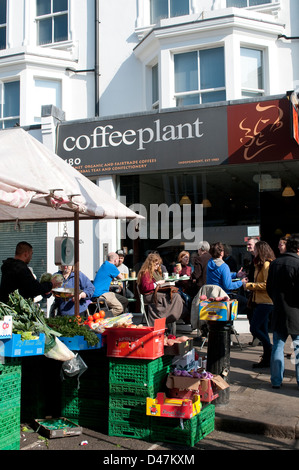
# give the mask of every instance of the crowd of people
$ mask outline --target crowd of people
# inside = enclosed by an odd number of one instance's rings
[[[238,299],[238,311],[247,315],[253,340],[257,340],[262,344],[263,352],[260,362],[253,364],[254,368],[271,367],[271,383],[274,388],[279,388],[282,384],[284,369],[284,345],[290,335],[294,345],[296,377],[299,387],[299,298],[296,293],[299,282],[299,233],[280,239],[278,245],[279,255],[277,259],[273,250],[266,241],[250,238],[247,242],[247,251],[251,258],[246,267],[242,267],[238,270],[229,246],[219,242],[210,245],[207,241],[200,241],[197,252],[190,265],[190,252],[182,250],[171,267],[172,271],[180,276],[175,287],[167,282],[169,275],[159,252],[149,252],[144,262],[139,266],[136,285],[138,294],[142,296],[147,309],[148,320],[151,326],[157,318],[165,317],[167,326],[180,320],[186,323],[190,322],[190,313],[192,302],[206,286],[216,286],[230,297]],[[126,279],[130,270],[124,263],[125,253],[121,250],[108,254],[107,260],[100,266],[93,281],[80,271],[79,276],[79,315],[88,315],[88,306],[103,297],[114,317],[128,310],[129,299],[135,295],[128,287]],[[10,293],[17,289],[24,298],[34,298],[39,295],[49,297],[56,286],[54,277],[51,282],[39,282],[28,265],[32,257],[33,249],[29,243],[21,242],[17,245],[14,257],[3,261],[0,291],[0,301],[7,302]],[[56,297],[53,306],[57,315],[74,315],[75,311],[74,297],[67,299]],[[59,271],[63,279],[61,287],[74,288],[75,279],[73,266],[60,266]],[[273,345],[270,339],[269,332],[270,321],[273,334]]]

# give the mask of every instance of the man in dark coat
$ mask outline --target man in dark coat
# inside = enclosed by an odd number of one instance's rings
[[[210,248],[210,244],[206,241],[200,241],[198,248],[198,253],[194,260],[194,270],[192,274],[192,278],[196,284],[196,292],[198,292],[203,285],[206,284],[206,274],[207,264],[212,255],[209,252]]]
[[[290,334],[293,341],[295,360],[296,379],[299,387],[299,298],[298,294],[299,280],[299,234],[293,234],[287,241],[287,251],[274,261],[270,265],[267,283],[267,290],[273,302],[274,306],[272,319],[273,339],[273,345],[271,359],[271,382],[273,388],[280,388],[283,379],[284,367],[284,350],[285,342]]]
[[[51,283],[53,282],[46,282],[40,283],[34,276],[28,265],[32,257],[33,249],[31,245],[27,242],[19,242],[16,247],[14,258],[9,258],[4,261],[1,268],[2,276],[0,290],[0,301],[7,303],[10,294],[17,290],[21,296],[27,299],[37,297],[35,296],[50,294],[53,287],[57,287]]]

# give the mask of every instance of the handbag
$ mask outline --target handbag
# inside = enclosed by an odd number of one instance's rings
[[[154,301],[157,305],[157,293],[159,292],[164,293],[168,293],[170,297],[170,302],[172,301],[172,297],[173,293],[178,293],[179,289],[175,286],[169,285],[171,286],[167,286],[159,285],[155,288],[154,295]]]

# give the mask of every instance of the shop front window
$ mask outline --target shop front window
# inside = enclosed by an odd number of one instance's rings
[[[145,220],[139,222],[139,233],[132,229],[132,223],[128,222],[127,231],[123,230],[121,244],[136,252],[136,262],[141,261],[148,250],[158,250],[166,264],[173,262],[179,252],[185,248],[184,229],[187,229],[188,235],[196,230],[196,208],[206,201],[202,214],[203,230],[203,238],[211,243],[218,241],[231,245],[240,267],[246,254],[246,236],[259,232],[261,239],[267,241],[276,253],[279,239],[284,234],[298,232],[299,220],[299,213],[297,209],[299,201],[298,183],[299,175],[299,161],[230,165],[225,165],[214,168],[194,168],[188,172],[177,171],[169,172],[160,172],[130,176],[119,176],[120,195],[125,198],[127,206],[135,210],[138,206],[144,209]],[[186,218],[187,224],[183,221],[184,208],[179,204],[183,196],[189,196],[191,219]],[[283,191],[287,184],[294,189],[294,197],[284,197]],[[181,231],[176,229],[177,223],[171,210],[181,217]],[[160,216],[157,216],[156,207],[160,207]],[[161,211],[164,204],[164,217]]]
[[[37,41],[38,45],[42,45],[60,42],[68,40],[68,0],[36,0]]]
[[[13,127],[17,124],[19,124],[20,104],[20,85],[19,81],[13,81],[0,84],[1,102],[1,112],[0,121],[2,129],[7,128]]]
[[[155,24],[161,19],[179,16],[187,15],[190,13],[190,9],[189,0],[151,0],[150,4],[151,20],[151,24]]]
[[[222,101],[226,99],[225,84],[224,61],[224,48],[219,48],[207,49],[199,51],[195,51],[179,54],[175,54],[174,59],[175,89],[176,106],[180,106],[193,105],[211,102]]]
[[[241,47],[241,75],[242,97],[253,97],[260,96],[264,95],[263,75],[263,52],[259,50]]]

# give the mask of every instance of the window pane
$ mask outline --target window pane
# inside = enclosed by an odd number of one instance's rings
[[[154,103],[159,100],[159,96],[158,79],[158,65],[154,65],[156,66],[152,67],[152,103]]]
[[[205,93],[202,94],[202,101],[201,99],[202,104],[208,103],[221,101],[225,101],[226,99],[226,94],[225,90],[220,91]]]
[[[224,69],[224,48],[214,48],[216,49],[202,50],[200,53],[200,88],[203,89],[221,87],[225,86]]]
[[[197,52],[191,52],[183,54],[178,54],[174,56],[175,74],[175,92],[180,92],[196,90],[198,89],[198,77]]]
[[[262,51],[251,49],[241,48],[241,72],[242,88],[261,89],[263,88],[262,58]]]
[[[247,5],[247,0],[227,0],[227,7],[240,7],[238,8],[246,7]]]
[[[0,24],[6,24],[6,0],[0,0]]]
[[[184,15],[188,15],[189,13],[189,0],[171,0],[170,5],[170,17],[172,17]]]
[[[37,16],[39,16],[52,13],[51,12],[51,0],[36,0],[36,12]]]
[[[63,107],[62,106],[61,91],[61,82],[53,80],[45,80],[35,79],[34,106],[34,111],[35,121],[41,117],[41,107],[44,105],[49,105],[51,104],[59,108]]]
[[[49,18],[48,19],[40,20],[38,23],[38,44],[40,45],[44,44],[48,44],[52,42],[52,20],[53,19]]]
[[[6,27],[2,27],[1,29],[0,27],[0,48],[1,50],[6,48]]]
[[[53,0],[53,11],[54,13],[63,11],[67,11],[68,9],[68,0]]]
[[[194,94],[194,95],[183,96],[181,97],[177,97],[176,102],[176,106],[179,107],[191,105],[195,105],[199,104],[199,96],[198,94]]]
[[[67,15],[63,15],[55,17],[54,18],[54,42],[58,42],[67,40],[68,38],[68,15],[66,14]]]
[[[15,125],[19,123],[19,119],[10,119],[12,120],[3,121],[3,127],[4,129],[9,128],[11,128],[15,126]]]
[[[151,24],[152,24],[158,23],[159,19],[166,18],[168,17],[168,0],[151,0]]]
[[[3,113],[3,117],[15,116],[19,116],[20,102],[19,92],[20,88],[19,85],[19,81],[14,81],[16,82],[10,82],[4,83],[4,100]]]
[[[258,5],[270,3],[273,1],[271,0],[249,0],[249,6],[253,6]]]

